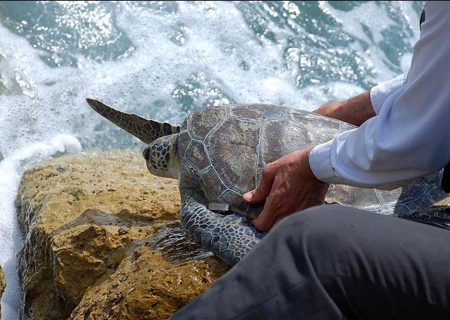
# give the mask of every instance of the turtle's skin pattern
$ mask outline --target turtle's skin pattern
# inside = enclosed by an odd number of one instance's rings
[[[187,190],[182,193],[182,206],[180,214],[181,223],[184,227],[195,239],[204,248],[211,251],[229,265],[233,265],[246,256],[250,251],[262,238],[264,234],[256,230],[250,222],[240,214],[234,213],[226,215],[222,215],[208,210],[205,204],[207,201],[201,194]]]

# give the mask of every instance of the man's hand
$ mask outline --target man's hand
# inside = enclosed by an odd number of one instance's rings
[[[256,204],[266,200],[264,208],[258,217],[252,221],[254,225],[258,230],[267,231],[271,229],[273,225],[283,218],[297,211],[313,206],[323,204],[328,187],[327,183],[319,181],[312,172],[309,165],[309,154],[312,149],[307,149],[293,152],[271,163],[264,166],[261,182],[256,189],[244,194],[244,200],[252,204]]]

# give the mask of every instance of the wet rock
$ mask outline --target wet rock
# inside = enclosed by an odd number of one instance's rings
[[[2,295],[4,291],[6,285],[3,271],[2,270],[0,266],[0,301],[2,296]],[[1,303],[0,305],[0,319],[1,317]]]
[[[70,319],[75,320],[100,319],[166,319],[174,312],[198,295],[218,277],[225,272],[227,267],[219,261],[211,258],[192,261],[188,263],[176,264],[170,262],[164,258],[161,251],[152,249],[151,245],[141,245],[127,255],[113,274],[105,281],[99,285],[88,289],[78,306],[71,315]]]
[[[106,153],[102,152],[86,155],[64,156],[40,165],[26,172],[22,180],[16,204],[18,208],[20,225],[24,233],[25,244],[20,257],[20,271],[24,300],[23,319],[163,319],[195,297],[228,269],[225,265],[197,246],[184,232],[177,222],[180,203],[177,181],[153,176],[146,170],[140,151],[115,151]]]

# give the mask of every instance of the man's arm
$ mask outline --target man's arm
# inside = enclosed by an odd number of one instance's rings
[[[396,91],[405,85],[406,81],[406,74],[401,74],[395,78],[380,84],[372,88],[371,90],[341,102],[330,102],[323,105],[319,108],[313,111],[313,112],[353,124],[359,126],[367,120],[373,117],[380,112],[385,100]]]
[[[316,147],[310,153],[311,168],[317,178],[330,183],[345,184],[362,187],[374,187],[382,189],[390,189],[401,186],[416,178],[438,171],[450,160],[450,132],[448,128],[450,119],[450,91],[448,87],[450,80],[450,43],[448,39],[448,30],[450,30],[450,2],[428,2],[425,6],[427,19],[422,26],[421,37],[414,47],[413,58],[406,82],[383,101],[375,117],[369,119],[356,129],[344,132],[331,141]]]
[[[359,95],[344,101],[340,102],[331,102],[323,105],[319,108],[313,111],[313,112],[359,126],[367,120],[376,115],[371,103],[369,90]]]
[[[265,209],[254,222],[256,227],[265,231],[269,230],[275,222],[296,211],[288,206],[294,202],[297,208],[303,208],[306,200],[319,204],[324,199],[323,187],[317,186],[321,181],[371,187],[399,186],[414,178],[429,174],[443,168],[450,159],[450,91],[448,87],[450,80],[450,43],[447,38],[450,28],[450,2],[432,2],[425,5],[427,19],[422,26],[421,38],[414,48],[413,59],[406,84],[400,86],[392,94],[376,101],[372,96],[373,108],[377,116],[369,118],[358,128],[344,132],[328,143],[317,146],[309,153],[304,150],[295,152],[297,162],[291,160],[293,154],[289,154],[276,161],[277,165],[273,167],[269,163],[270,179],[264,179],[257,189],[244,195],[246,201],[253,203],[266,199]],[[294,189],[302,189],[301,202],[297,203],[298,192]],[[282,185],[284,192],[278,192]]]

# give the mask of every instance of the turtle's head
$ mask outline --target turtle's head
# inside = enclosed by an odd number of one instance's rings
[[[148,145],[148,147],[143,151],[143,155],[145,159],[148,170],[153,174],[159,176],[177,179],[179,178],[179,160],[177,144],[177,140],[178,134],[171,134],[173,135],[164,136],[157,139]]]

